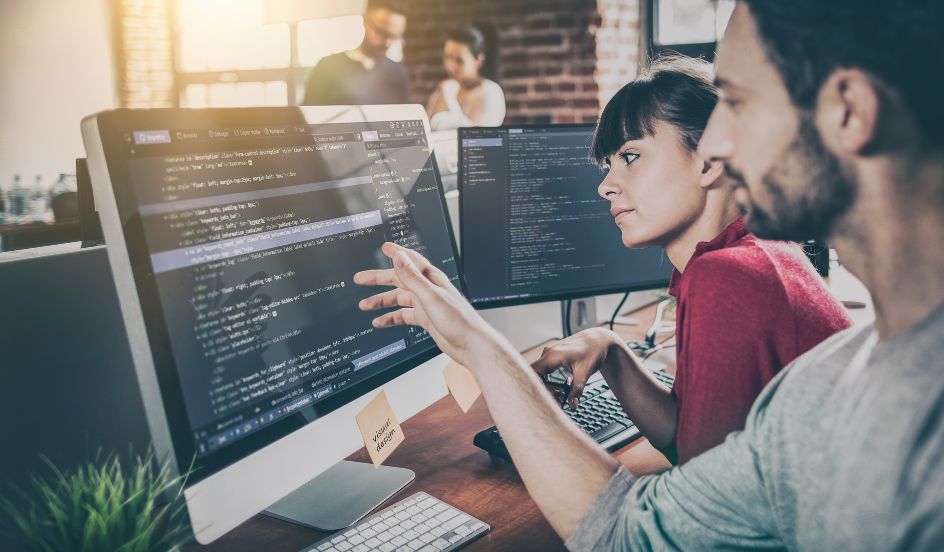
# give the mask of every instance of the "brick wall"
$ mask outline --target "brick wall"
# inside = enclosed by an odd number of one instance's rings
[[[638,0],[409,0],[405,3],[409,20],[404,57],[411,73],[414,101],[424,104],[437,83],[445,77],[441,59],[444,35],[451,28],[467,22],[488,22],[496,32],[500,49],[498,79],[505,92],[508,111],[506,123],[543,123],[594,122],[606,101],[623,84],[635,76],[638,63]]]

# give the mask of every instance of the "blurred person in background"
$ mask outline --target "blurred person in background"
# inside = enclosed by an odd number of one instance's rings
[[[402,40],[407,24],[407,18],[399,2],[392,0],[369,0],[364,19],[365,37],[356,49],[327,56],[321,60],[310,73],[306,88],[303,105],[360,105],[409,103],[409,80],[405,65],[389,59],[386,55],[391,46]]]
[[[497,59],[494,43],[482,28],[468,24],[454,30],[447,36],[443,51],[443,62],[448,78],[440,82],[429,99],[427,108],[432,130],[442,130],[468,126],[500,126],[504,120],[506,110],[504,94],[499,84],[494,81]]]

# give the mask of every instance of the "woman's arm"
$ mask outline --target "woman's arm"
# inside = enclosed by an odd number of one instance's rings
[[[660,383],[644,368],[621,339],[612,345],[607,356],[609,361],[601,368],[602,375],[627,414],[655,448],[665,450],[674,444],[678,422],[678,406],[674,394]]]
[[[656,448],[665,449],[674,443],[678,417],[678,410],[674,395],[650,375],[641,365],[618,334],[603,328],[591,328],[547,346],[532,367],[540,377],[563,366],[572,374],[570,392],[566,399],[572,409],[577,410],[580,396],[590,376],[599,370],[628,415]]]

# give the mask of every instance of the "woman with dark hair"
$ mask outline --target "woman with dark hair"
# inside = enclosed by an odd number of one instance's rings
[[[465,25],[449,33],[444,45],[443,62],[448,78],[440,82],[429,99],[427,110],[433,130],[453,129],[462,126],[497,126],[502,124],[505,114],[505,101],[502,89],[494,80],[497,58],[494,48],[494,40],[488,40],[482,29],[473,25]]]
[[[610,210],[626,247],[662,246],[675,269],[668,291],[677,299],[677,364],[675,388],[669,392],[651,377],[617,334],[601,328],[584,331],[547,347],[533,368],[542,375],[564,365],[574,377],[567,401],[575,408],[588,377],[599,369],[628,414],[651,443],[675,463],[681,463],[720,443],[728,433],[742,429],[751,405],[764,386],[793,359],[852,323],[843,308],[832,296],[797,244],[761,240],[746,231],[735,195],[740,192],[725,174],[721,162],[709,162],[696,155],[697,145],[719,96],[712,82],[710,64],[689,58],[667,58],[655,61],[643,75],[620,90],[604,109],[592,142],[592,157],[607,171],[598,193],[610,202]]]

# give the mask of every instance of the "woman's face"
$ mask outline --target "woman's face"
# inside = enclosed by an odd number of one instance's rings
[[[608,173],[598,188],[598,194],[610,202],[612,215],[621,232],[623,244],[628,247],[665,246],[682,233],[701,213],[705,207],[706,191],[701,185],[704,164],[698,157],[683,146],[677,130],[671,125],[658,121],[654,126],[654,135],[626,142],[617,152],[610,156]]]
[[[450,40],[446,40],[444,47],[443,60],[445,70],[450,77],[460,82],[472,81],[479,78],[479,72],[484,60],[484,55],[474,56],[471,51],[468,45]]]

